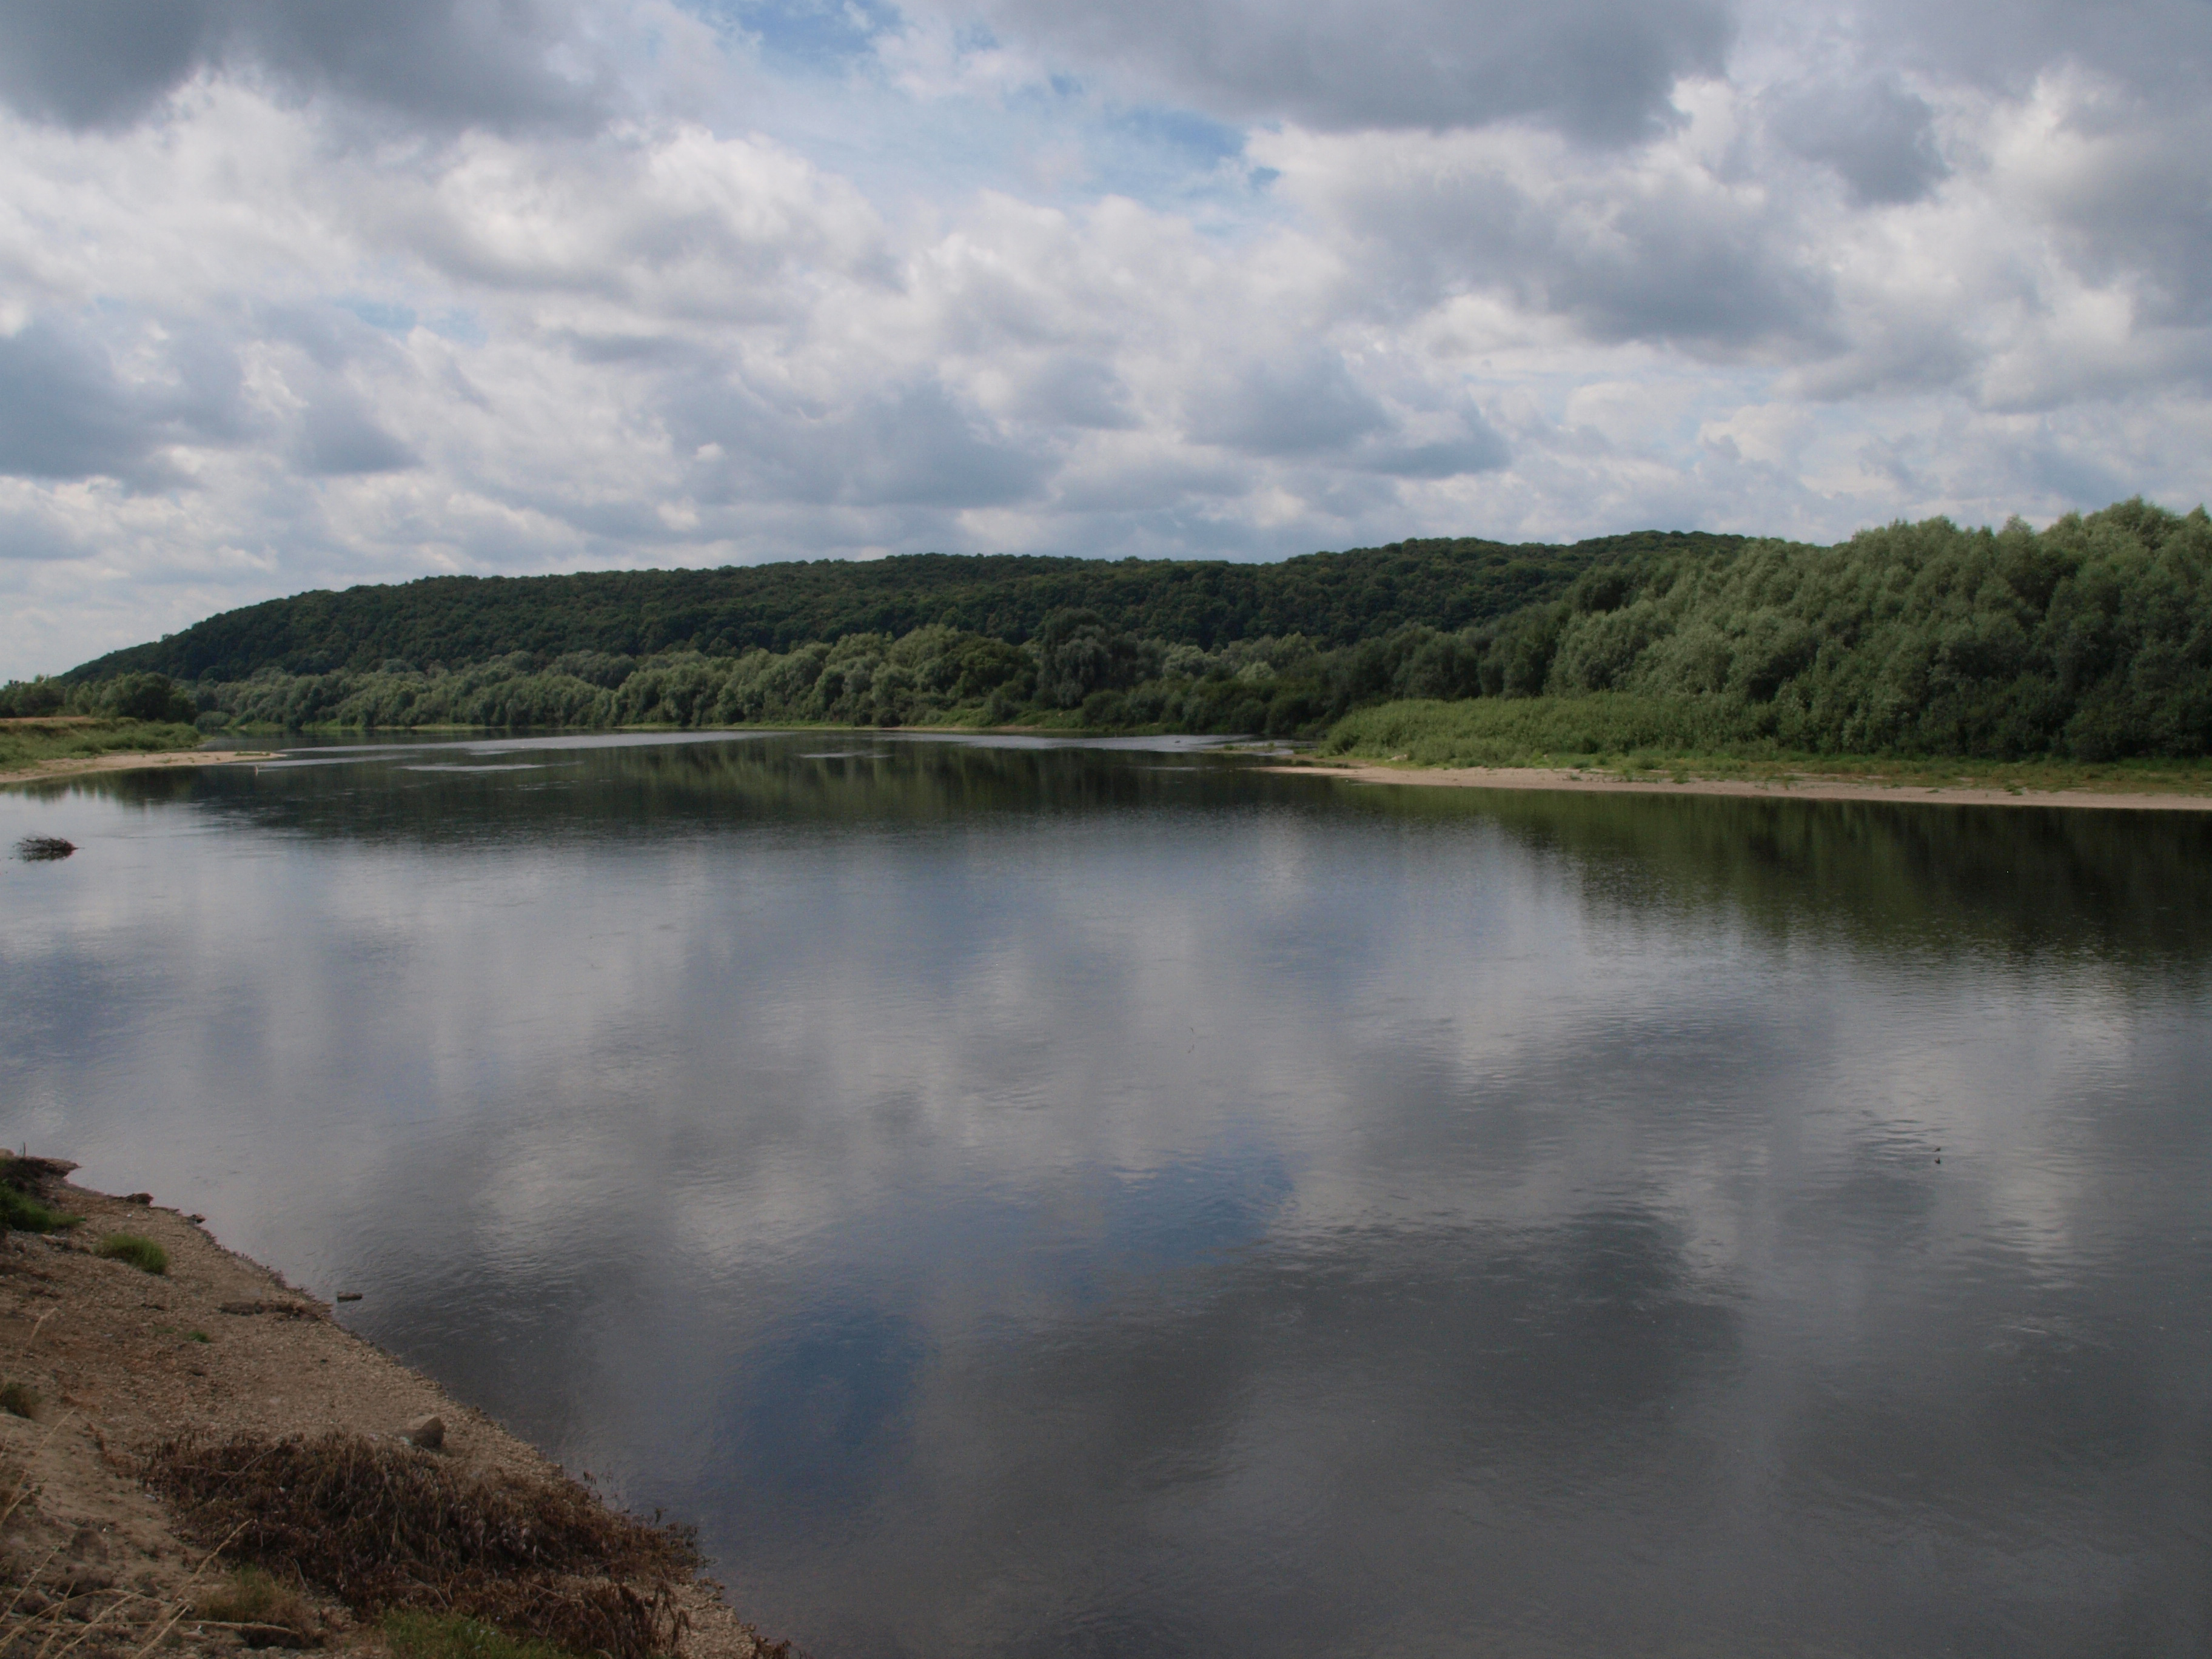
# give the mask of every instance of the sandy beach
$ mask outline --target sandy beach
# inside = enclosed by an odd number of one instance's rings
[[[61,757],[0,774],[0,786],[47,781],[85,774],[149,769],[163,769],[266,761],[276,758],[274,751],[216,750],[191,750],[157,752],[114,752],[98,756]]]
[[[2198,812],[2212,811],[2212,794],[2012,790],[1966,786],[1946,787],[1804,776],[1782,780],[1714,780],[1632,779],[1569,769],[1522,768],[1409,768],[1371,763],[1311,762],[1260,769],[1272,772],[1356,783],[1526,791],[1683,795],[1835,801],[1871,801],[1955,805],[2031,806]]]
[[[149,1201],[93,1193],[60,1181],[61,1164],[43,1184],[48,1201],[83,1218],[66,1233],[0,1233],[0,1369],[9,1408],[0,1419],[0,1648],[23,1654],[140,1656],[152,1649],[233,1654],[246,1646],[310,1646],[373,1654],[386,1650],[379,1626],[355,1617],[325,1586],[302,1584],[310,1626],[298,1641],[232,1627],[197,1612],[236,1565],[191,1517],[149,1488],[149,1452],[182,1435],[216,1443],[242,1434],[312,1437],[337,1430],[387,1447],[433,1416],[441,1425],[435,1450],[410,1451],[439,1470],[513,1489],[571,1485],[563,1473],[538,1451],[337,1322],[333,1305],[214,1242],[191,1218]],[[675,1591],[689,1624],[680,1659],[748,1659],[776,1652],[734,1615],[711,1582],[694,1577]],[[94,1253],[99,1242],[120,1232],[151,1239],[168,1255],[159,1274]]]

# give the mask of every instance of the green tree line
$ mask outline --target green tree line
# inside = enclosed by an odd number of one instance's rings
[[[159,723],[191,723],[198,711],[192,696],[162,673],[137,672],[79,682],[53,677],[0,686],[0,718],[35,719],[59,716]]]
[[[580,651],[637,658],[682,652],[729,658],[756,648],[778,653],[858,634],[902,635],[931,624],[1016,642],[1028,640],[1057,612],[1094,611],[1110,632],[1211,647],[1236,640],[1297,633],[1340,646],[1417,623],[1450,630],[1555,596],[1589,566],[1632,554],[1735,547],[1741,538],[1646,532],[1564,546],[1513,546],[1477,539],[1419,540],[1271,562],[920,555],[865,562],[828,560],[712,569],[618,572],[523,578],[456,576],[299,595],[226,612],[162,640],[111,653],[61,676],[75,683],[153,672],[182,683],[245,679],[270,666],[294,674],[372,672],[388,660],[458,667],[526,653],[541,663]]]
[[[2134,499],[2088,516],[2069,514],[2039,533],[2016,519],[2000,530],[1963,530],[1942,519],[1865,531],[1832,549],[1759,541],[1724,555],[1643,555],[1584,572],[1559,599],[1524,608],[1493,632],[1483,651],[1483,694],[1571,701],[1606,693],[1664,708],[1703,735],[1698,746],[1759,741],[1804,753],[1962,755],[2007,759],[2058,754],[2091,762],[2131,755],[2202,756],[2212,737],[2212,523],[2201,507],[2183,517]]]
[[[514,647],[468,660],[362,659],[343,638],[325,653],[343,660],[304,672],[280,655],[238,675],[76,674],[0,690],[0,712],[54,712],[23,705],[40,698],[116,713],[118,696],[197,708],[203,726],[698,726],[796,720],[881,725],[1025,725],[1313,736],[1335,729],[1337,746],[1433,746],[1455,722],[1547,749],[1564,732],[1583,747],[2073,758],[2204,755],[2212,741],[2212,524],[2202,508],[2180,516],[2136,500],[2036,531],[2017,520],[1994,532],[1936,520],[1867,530],[1833,547],[1657,533],[1559,549],[1506,549],[1484,543],[1420,543],[1257,567],[1033,561],[968,561],[970,596],[1000,582],[1025,606],[1088,592],[1075,578],[1107,581],[1108,605],[1059,604],[988,627],[945,618],[773,643],[799,622],[779,612],[764,642],[729,648]],[[841,571],[860,583],[837,605],[894,592],[877,566],[796,566],[809,605]],[[447,589],[431,582],[300,599],[420,604],[438,592],[512,594],[527,584]],[[489,622],[495,606],[423,629],[437,639]],[[537,578],[580,605],[599,577]],[[1233,588],[1252,603],[1218,612],[1206,607]],[[903,562],[936,580],[947,561]],[[704,580],[755,573],[640,573]],[[201,628],[272,611],[260,605]]]

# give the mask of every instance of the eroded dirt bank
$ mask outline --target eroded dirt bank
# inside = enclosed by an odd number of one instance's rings
[[[159,1446],[252,1446],[253,1436],[346,1446],[373,1464],[459,1491],[561,1500],[582,1511],[579,1488],[538,1452],[331,1319],[331,1310],[257,1264],[222,1249],[189,1218],[148,1201],[91,1193],[63,1180],[69,1166],[9,1159],[17,1186],[82,1220],[64,1232],[0,1234],[0,1653],[6,1659],[143,1659],[159,1651],[234,1653],[245,1647],[312,1647],[374,1656],[390,1646],[375,1612],[264,1555],[277,1588],[298,1595],[290,1631],[216,1616],[260,1533],[222,1521],[230,1539],[212,1535],[207,1514],[150,1490],[149,1458]],[[717,1587],[688,1570],[651,1588],[682,1613],[681,1659],[750,1659],[787,1650],[763,1641],[720,1601]],[[167,1255],[161,1273],[97,1252],[118,1234],[149,1239]],[[618,1595],[629,1585],[575,1582],[585,1589]],[[435,1585],[410,1605],[437,1607]]]

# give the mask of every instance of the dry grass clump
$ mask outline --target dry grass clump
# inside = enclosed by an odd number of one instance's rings
[[[496,1482],[451,1471],[436,1455],[404,1445],[335,1431],[310,1440],[245,1434],[216,1445],[189,1437],[163,1443],[149,1459],[148,1480],[210,1535],[233,1534],[229,1552],[325,1590],[362,1617],[410,1609],[472,1618],[532,1640],[606,1659],[647,1659],[673,1651],[687,1624],[672,1592],[698,1564],[688,1534],[610,1511],[574,1482]]]
[[[415,1613],[387,1613],[380,1629],[395,1659],[574,1659],[564,1650],[544,1643],[515,1638],[484,1622],[460,1615]]]
[[[196,1600],[192,1611],[198,1622],[233,1627],[248,1647],[320,1645],[319,1623],[307,1602],[297,1591],[283,1585],[262,1568],[248,1565],[236,1569],[222,1586]]]

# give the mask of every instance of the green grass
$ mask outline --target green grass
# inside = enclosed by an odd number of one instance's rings
[[[82,1218],[58,1211],[32,1195],[0,1181],[0,1223],[8,1230],[45,1234],[64,1230],[76,1225]]]
[[[483,1621],[455,1614],[397,1612],[386,1615],[380,1628],[395,1659],[574,1659],[567,1650],[543,1642],[514,1638]]]
[[[1808,755],[1784,751],[1770,739],[1747,733],[1720,700],[1602,693],[1577,697],[1486,698],[1460,702],[1403,700],[1355,712],[1335,725],[1318,747],[1318,753],[1431,767],[1560,767],[1639,776],[1775,780],[1788,777],[1866,780],[1887,784],[2009,790],[2202,794],[2212,792],[2212,761],[2195,759],[2129,760],[2096,763],[2049,758],[2012,762],[1951,757]]]
[[[1637,696],[1614,692],[1578,697],[1486,698],[1455,702],[1407,699],[1353,712],[1334,726],[1321,744],[1322,753],[1408,760],[1423,765],[1552,765],[1640,756],[1691,755],[1771,758],[1778,753],[1772,743],[1743,732],[1733,708],[1716,699]]]
[[[168,1266],[168,1256],[163,1247],[152,1239],[130,1233],[115,1233],[104,1237],[96,1247],[94,1253],[100,1257],[125,1261],[150,1274],[165,1274]]]
[[[116,752],[164,752],[197,748],[203,734],[188,724],[149,723],[127,720],[99,718],[88,720],[37,720],[0,723],[0,773],[26,769],[49,760],[93,757]]]

